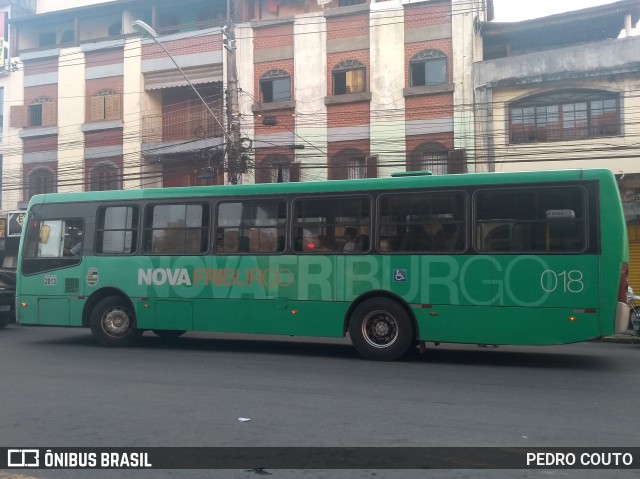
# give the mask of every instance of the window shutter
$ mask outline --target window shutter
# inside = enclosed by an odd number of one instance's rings
[[[328,173],[328,179],[333,180],[348,179],[348,164],[346,158],[341,158],[343,159],[334,160],[330,166]]]
[[[28,105],[15,105],[10,107],[10,126],[16,128],[24,128],[28,127]]]
[[[57,102],[43,102],[42,105],[42,126],[44,127],[57,126]]]
[[[100,96],[94,96],[90,98],[90,121],[100,121],[105,119],[104,97]]]
[[[301,166],[299,162],[292,162],[290,166],[290,176],[289,181],[292,182],[300,182],[300,174]]]
[[[105,112],[104,118],[107,120],[113,120],[121,118],[121,98],[119,94],[115,95],[109,95],[104,97],[105,108]]]
[[[367,178],[378,178],[378,156],[368,156],[366,159],[366,167],[367,171],[366,172]]]
[[[270,181],[271,166],[268,161],[263,161],[256,164],[254,171],[255,181],[256,184],[261,183],[269,183]]]
[[[449,151],[448,166],[448,172],[452,174],[458,174],[467,172],[467,168],[465,155],[465,151],[466,150],[462,149],[455,150]]]

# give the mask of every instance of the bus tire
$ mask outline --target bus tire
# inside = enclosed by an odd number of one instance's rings
[[[143,332],[136,328],[135,314],[130,308],[124,298],[117,296],[111,296],[101,300],[94,308],[91,313],[90,320],[90,327],[93,335],[101,345],[111,347],[124,347],[133,345],[139,339]]]
[[[350,338],[355,348],[361,355],[370,360],[391,361],[399,358],[406,354],[414,343],[415,337],[412,321],[405,309],[397,302],[384,298],[376,298],[364,302],[356,307],[350,318],[349,327]]]
[[[6,313],[2,312],[4,313],[0,313],[0,329],[4,328],[10,323],[11,319],[10,313]]]
[[[159,330],[155,329],[151,331],[160,338],[167,341],[173,340],[181,336],[187,332],[186,330]]]

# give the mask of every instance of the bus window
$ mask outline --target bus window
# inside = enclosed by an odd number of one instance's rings
[[[285,248],[286,216],[286,203],[282,201],[252,201],[225,202],[218,206],[216,239],[216,251],[220,253],[283,253]]]
[[[28,232],[27,244],[24,256],[28,258],[60,258],[66,256],[80,256],[82,244],[83,229],[81,220],[45,220],[40,222],[32,222],[31,228]]]
[[[586,192],[580,188],[564,188],[522,189],[509,189],[477,192],[474,198],[475,214],[476,248],[483,252],[582,252],[586,247]]]
[[[295,215],[293,223],[294,239],[294,253],[326,254],[330,252],[337,253],[363,253],[369,249],[370,223],[370,199],[366,197],[342,198],[309,198],[295,200]]]
[[[138,234],[138,208],[134,206],[116,206],[99,208],[96,229],[96,252],[106,254],[130,254],[135,252]]]
[[[144,252],[151,254],[201,254],[207,251],[208,247],[209,219],[209,207],[205,204],[161,204],[149,206],[145,212],[144,245]]]
[[[465,249],[465,193],[455,192],[451,193],[408,194],[400,193],[383,195],[380,200],[378,246],[379,250],[383,252],[423,252],[427,253],[460,252]]]

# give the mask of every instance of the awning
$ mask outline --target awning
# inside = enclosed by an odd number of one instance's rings
[[[145,90],[150,90],[175,87],[187,86],[189,84],[177,68],[173,70],[157,71],[144,74],[145,84]],[[218,82],[223,82],[223,70],[222,65],[206,65],[202,66],[188,68],[183,70],[189,81],[193,84],[198,84]]]

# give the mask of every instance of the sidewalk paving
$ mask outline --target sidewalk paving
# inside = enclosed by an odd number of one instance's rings
[[[630,329],[622,333],[616,334],[611,336],[607,336],[600,339],[600,341],[607,342],[612,342],[632,344],[640,344],[640,337],[635,331]]]

